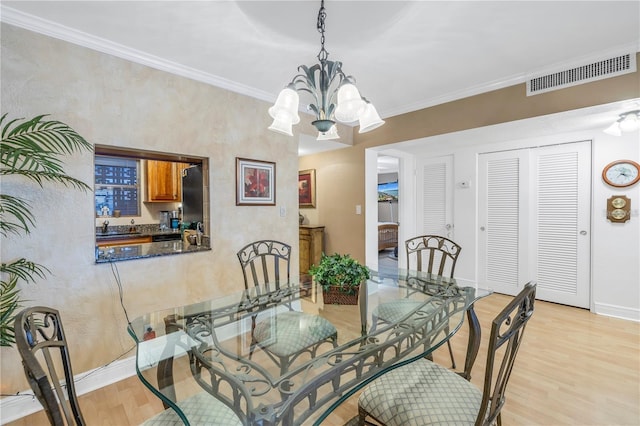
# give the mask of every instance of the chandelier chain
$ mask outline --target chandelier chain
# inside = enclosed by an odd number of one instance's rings
[[[318,13],[317,22],[317,29],[321,36],[320,40],[321,42],[321,49],[317,57],[320,62],[323,63],[328,59],[328,53],[325,48],[325,27],[326,11],[324,5],[324,0],[321,1],[321,6]]]

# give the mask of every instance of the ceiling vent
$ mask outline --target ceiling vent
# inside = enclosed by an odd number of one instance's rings
[[[534,95],[576,85],[594,81],[629,73],[636,71],[636,59],[635,54],[629,53],[581,66],[533,78],[527,80],[527,96]]]

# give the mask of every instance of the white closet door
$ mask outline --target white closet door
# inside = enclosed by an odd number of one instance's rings
[[[493,289],[497,292],[513,295],[517,294],[524,278],[522,274],[526,257],[526,249],[523,244],[526,227],[523,227],[523,212],[527,211],[527,199],[520,194],[527,194],[525,183],[520,176],[528,170],[528,150],[519,150],[484,154],[479,155],[479,204],[478,208],[479,218],[478,252],[479,262],[479,285]]]
[[[534,242],[531,255],[533,268],[532,273],[538,283],[537,296],[541,299],[585,308],[589,308],[590,209],[590,142],[582,142],[539,148],[532,152],[532,159],[535,165],[533,169],[534,193],[536,197],[534,215],[532,219]]]
[[[416,217],[417,222],[416,227],[420,235],[439,235],[454,239],[452,217],[453,201],[452,187],[453,173],[453,162],[451,156],[447,156],[417,161],[416,173],[417,209],[418,213]]]
[[[581,307],[589,308],[590,228],[590,142],[579,142],[552,146],[484,154],[479,159],[479,282],[501,293],[515,295],[525,283],[532,280],[538,283],[537,295],[539,299]]]

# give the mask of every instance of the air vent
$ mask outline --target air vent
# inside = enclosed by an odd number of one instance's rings
[[[629,54],[622,55],[581,66],[533,78],[527,81],[527,96],[533,95],[576,85],[612,77],[636,71],[636,59],[635,54]]]

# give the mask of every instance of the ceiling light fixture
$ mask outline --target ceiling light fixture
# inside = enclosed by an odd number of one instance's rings
[[[297,123],[301,120],[298,114],[299,98],[298,92],[309,92],[313,97],[314,102],[308,105],[308,110],[315,112],[316,120],[311,123],[318,129],[318,140],[339,139],[335,121],[346,123],[351,123],[359,121],[360,128],[359,133],[364,133],[374,129],[384,124],[373,105],[365,98],[361,96],[355,84],[355,78],[343,74],[341,61],[328,61],[328,53],[324,46],[325,40],[325,22],[326,14],[324,6],[324,0],[322,0],[317,19],[317,29],[321,35],[321,48],[317,57],[320,62],[310,67],[301,64],[298,68],[301,73],[295,76],[291,82],[280,92],[275,104],[269,110],[269,114],[274,120],[269,129],[281,133],[292,136],[292,125]]]
[[[620,114],[618,121],[617,120],[607,128],[603,131],[606,133],[615,136],[621,136],[623,132],[630,132],[638,130],[640,127],[640,110],[636,110]]]

